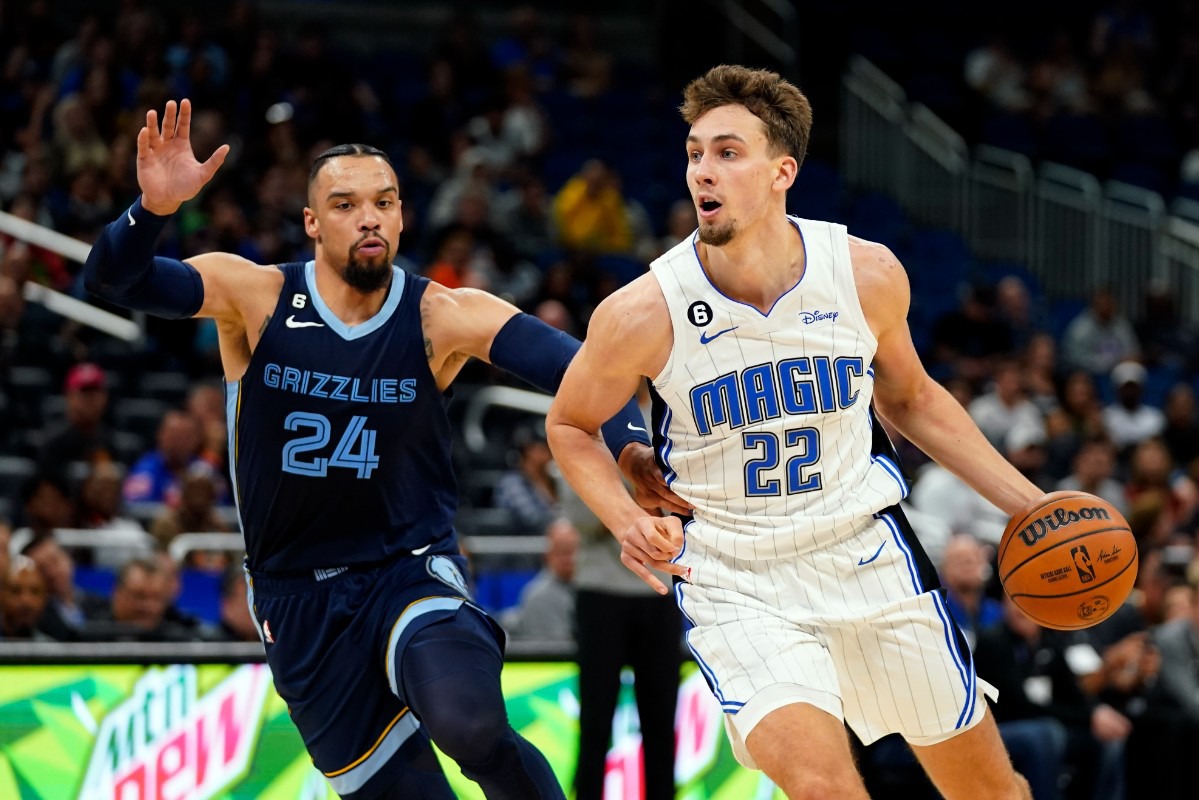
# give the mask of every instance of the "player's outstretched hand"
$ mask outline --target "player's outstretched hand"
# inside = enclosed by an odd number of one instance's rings
[[[668,487],[656,462],[653,448],[639,443],[632,443],[621,451],[619,465],[624,475],[633,485],[635,502],[642,508],[652,513],[657,513],[660,509],[670,513],[690,515],[694,509]]]
[[[682,550],[683,534],[681,522],[676,516],[658,517],[645,516],[639,518],[620,538],[622,547],[621,562],[660,594],[666,594],[669,590],[650,570],[650,568],[671,574],[682,576],[686,574],[686,568],[678,564],[670,563],[670,559],[675,558]]]
[[[173,214],[182,203],[193,198],[212,177],[224,161],[230,146],[223,143],[203,164],[197,161],[190,142],[191,106],[189,99],[183,99],[177,108],[175,101],[167,101],[160,128],[156,110],[147,111],[145,126],[138,132],[136,166],[138,182],[142,192],[142,206],[151,213],[165,215]]]

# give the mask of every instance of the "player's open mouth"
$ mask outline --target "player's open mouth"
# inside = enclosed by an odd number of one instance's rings
[[[702,200],[698,203],[699,209],[699,216],[706,219],[715,215],[723,205],[715,200],[707,199],[709,200]]]
[[[357,246],[356,251],[362,255],[369,256],[381,255],[386,251],[386,247],[382,241],[375,239],[371,239]]]

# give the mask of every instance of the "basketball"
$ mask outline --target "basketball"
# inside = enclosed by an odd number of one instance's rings
[[[1096,496],[1078,491],[1059,491],[1042,496],[1012,518],[1003,532],[998,555],[999,576],[1006,593],[1025,614],[1042,626],[1060,630],[1080,629],[1095,625],[1114,613],[1131,593],[1137,574],[1138,554],[1135,539],[1125,518],[1109,503]]]

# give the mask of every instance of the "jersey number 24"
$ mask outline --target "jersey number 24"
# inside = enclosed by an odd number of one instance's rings
[[[327,417],[319,414],[303,412],[294,412],[285,417],[284,426],[289,431],[310,430],[311,434],[289,441],[283,448],[283,471],[295,474],[317,477],[326,477],[329,468],[344,468],[356,470],[358,479],[369,479],[380,462],[375,449],[377,431],[366,428],[367,419],[363,416],[352,416],[330,457],[318,456],[303,458],[305,454],[325,448],[331,440],[331,424]]]

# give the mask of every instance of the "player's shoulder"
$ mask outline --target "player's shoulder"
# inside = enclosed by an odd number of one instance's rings
[[[623,327],[634,326],[640,328],[652,328],[658,321],[669,328],[669,311],[666,299],[658,279],[651,273],[645,273],[617,290],[603,300],[597,307],[593,315],[593,321],[598,317],[600,321],[619,324]]]
[[[880,294],[884,296],[894,292],[900,292],[903,296],[909,291],[906,272],[903,265],[891,250],[884,244],[848,235],[849,251],[856,284],[860,295],[864,291],[870,294]]]

